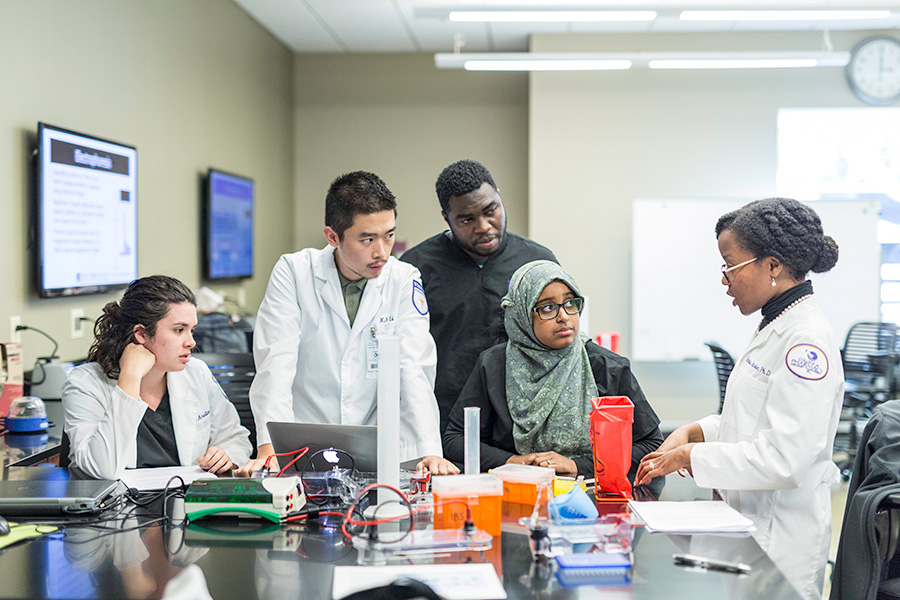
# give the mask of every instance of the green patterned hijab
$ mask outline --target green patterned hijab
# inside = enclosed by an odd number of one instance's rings
[[[533,329],[532,310],[547,285],[558,280],[567,285],[577,296],[582,295],[572,276],[553,261],[540,260],[525,264],[513,274],[508,292],[501,302],[504,312],[505,327],[509,338],[506,350],[506,388],[507,402],[513,422],[513,435],[516,451],[521,454],[552,450],[566,456],[582,455],[590,452],[589,425],[591,406],[590,401],[598,392],[585,347],[588,338],[579,330],[578,338],[572,345],[559,349],[551,349],[538,341]]]

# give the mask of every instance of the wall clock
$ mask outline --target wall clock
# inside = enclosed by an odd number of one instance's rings
[[[889,105],[900,99],[900,40],[887,35],[874,35],[861,40],[852,50],[850,60],[846,67],[846,76],[851,89],[858,98],[867,103],[875,105]]]

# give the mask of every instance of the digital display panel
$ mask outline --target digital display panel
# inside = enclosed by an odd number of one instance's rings
[[[207,180],[203,235],[205,250],[205,274],[208,279],[230,279],[251,277],[253,273],[253,258],[254,184],[253,180],[210,168]]]
[[[104,292],[126,286],[137,277],[137,150],[133,147],[39,123],[38,128],[37,187],[37,290],[40,297],[50,297]]]

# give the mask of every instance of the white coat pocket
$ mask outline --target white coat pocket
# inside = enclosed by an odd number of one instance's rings
[[[762,409],[764,405],[768,389],[768,384],[760,381],[743,371],[739,371],[733,387],[735,393],[729,398],[730,410],[727,419],[732,427],[744,438],[751,438],[755,434]],[[723,414],[723,419],[727,418]]]

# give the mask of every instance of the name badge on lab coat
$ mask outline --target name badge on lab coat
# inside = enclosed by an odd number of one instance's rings
[[[377,339],[371,339],[367,342],[366,353],[366,379],[377,379],[378,373],[378,346]]]

